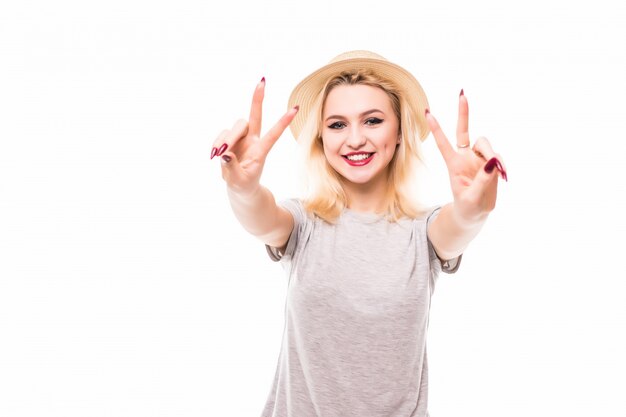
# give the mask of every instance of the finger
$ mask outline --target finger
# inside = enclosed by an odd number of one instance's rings
[[[243,176],[243,171],[240,164],[238,159],[235,153],[227,151],[219,158],[221,163],[222,171],[222,176],[223,178],[229,186],[241,183]]]
[[[231,129],[224,132],[218,138],[215,142],[211,155],[211,159],[216,156],[220,156],[228,149],[233,149],[237,141],[238,141],[243,137],[245,137],[248,131],[248,122],[244,119],[238,119],[235,123]]]
[[[265,154],[269,153],[270,150],[278,139],[289,125],[299,110],[299,106],[295,106],[295,107],[287,111],[281,118],[266,134],[263,138],[261,142],[263,145]]]
[[[468,114],[469,112],[467,99],[463,93],[462,89],[459,99],[459,106],[457,128],[457,146],[460,147],[465,146],[470,144],[470,141],[468,129],[468,121],[469,119]]]
[[[231,130],[224,129],[218,136],[213,143],[210,159],[213,159],[216,155],[220,147],[224,143],[226,136],[230,131]]]
[[[264,96],[265,84],[265,77],[258,83],[254,92],[253,97],[251,109],[249,119],[249,132],[254,135],[260,137],[262,117],[262,104]]]
[[[446,163],[453,157],[456,152],[452,147],[449,141],[441,129],[437,121],[431,113],[426,109],[426,119],[438,147]]]
[[[479,157],[485,160],[485,162],[495,156],[495,154],[490,144],[484,136],[480,136],[482,137],[477,138],[472,148],[475,154]]]
[[[493,187],[497,185],[498,177],[498,173],[497,164],[490,159],[490,160],[483,164],[476,174],[468,191],[477,198],[483,198],[490,193]]]
[[[234,124],[229,133],[225,139],[225,143],[228,144],[228,148],[232,149],[237,142],[248,134],[249,130],[249,123],[244,119],[238,119]]]
[[[474,152],[478,155],[483,157],[487,161],[495,157],[498,161],[497,168],[501,173],[502,178],[506,180],[507,178],[506,167],[500,155],[494,152],[488,140],[484,137],[479,137],[476,141],[473,147]]]

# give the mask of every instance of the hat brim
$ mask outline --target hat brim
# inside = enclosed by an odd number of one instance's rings
[[[394,83],[404,92],[412,114],[420,130],[419,134],[421,142],[428,136],[429,130],[424,111],[429,107],[426,95],[420,84],[414,76],[403,68],[389,61],[369,58],[354,58],[338,62],[331,63],[320,68],[303,79],[293,90],[288,101],[288,110],[299,104],[299,111],[290,124],[290,129],[295,139],[297,140],[315,101],[328,79],[337,75],[344,71],[358,70],[360,69],[371,70]]]

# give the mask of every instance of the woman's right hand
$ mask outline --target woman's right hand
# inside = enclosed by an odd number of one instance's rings
[[[222,166],[222,176],[231,190],[241,195],[252,195],[257,191],[265,160],[271,148],[291,122],[299,109],[299,105],[291,109],[261,138],[260,136],[262,115],[262,104],[264,96],[265,82],[264,76],[254,91],[249,120],[241,119],[236,122],[230,130],[224,130],[214,142],[211,157],[221,156]]]

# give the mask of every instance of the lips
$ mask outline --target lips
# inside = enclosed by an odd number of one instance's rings
[[[354,152],[346,155],[342,155],[342,156],[347,163],[352,166],[361,166],[365,165],[371,161],[374,155],[374,153],[359,152]],[[367,158],[359,160],[351,160],[347,158],[348,155],[352,156],[353,155],[369,155]]]

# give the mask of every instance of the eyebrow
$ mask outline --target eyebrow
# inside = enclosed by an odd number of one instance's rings
[[[371,113],[379,112],[384,114],[384,112],[378,109],[370,109],[360,114],[359,116],[362,117]],[[343,119],[344,117],[345,116],[337,115],[331,115],[324,120],[327,121],[330,119],[334,118]]]

